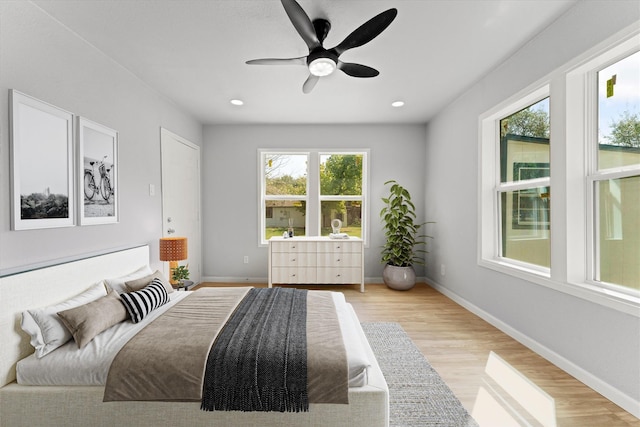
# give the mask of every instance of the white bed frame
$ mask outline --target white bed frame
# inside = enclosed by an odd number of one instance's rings
[[[20,328],[21,313],[25,310],[54,304],[74,296],[101,279],[125,275],[149,263],[149,248],[145,245],[0,277],[0,426],[4,427],[45,425],[70,427],[105,426],[141,426],[145,425],[168,426],[303,426],[388,427],[389,413],[388,388],[370,347],[366,346],[373,364],[368,373],[368,386],[349,389],[349,405],[311,404],[309,412],[302,413],[246,412],[206,412],[199,410],[199,403],[136,402],[102,402],[104,388],[92,386],[21,386],[16,383],[16,363],[34,351],[29,342],[29,338]]]

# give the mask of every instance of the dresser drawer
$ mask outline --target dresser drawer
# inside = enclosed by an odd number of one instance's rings
[[[320,253],[330,252],[335,253],[361,253],[362,249],[362,243],[359,241],[338,240],[329,241],[317,242],[317,251]]]
[[[362,263],[362,257],[361,253],[350,253],[352,252],[341,253],[335,252],[331,253],[328,252],[324,253],[317,253],[317,263],[318,267],[360,267]]]
[[[275,253],[278,252],[286,252],[290,253],[305,252],[316,252],[316,242],[310,242],[290,240],[286,241],[275,241],[271,242],[271,251]]]
[[[316,252],[274,252],[271,256],[271,262],[273,267],[316,267]]]
[[[298,268],[284,267],[272,267],[272,282],[280,284],[312,283],[316,283],[316,267],[302,267]]]
[[[343,267],[345,268],[335,267],[317,268],[317,282],[323,284],[342,284],[361,283],[361,269],[357,268]]]

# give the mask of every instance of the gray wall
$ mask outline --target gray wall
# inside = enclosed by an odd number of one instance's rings
[[[207,126],[204,133],[203,164],[203,247],[204,261],[203,275],[210,280],[267,280],[267,248],[259,246],[258,220],[259,208],[257,150],[261,148],[356,148],[370,148],[370,242],[365,251],[365,277],[380,279],[383,266],[380,262],[380,247],[385,242],[378,214],[382,207],[381,197],[386,195],[385,181],[395,179],[407,187],[415,201],[419,218],[423,219],[424,192],[425,127],[421,125],[359,125],[237,126]],[[244,255],[249,256],[249,264],[243,264]],[[422,273],[421,268],[417,268],[418,275]]]
[[[194,119],[184,114],[130,73],[51,18],[30,2],[0,2],[0,271],[14,268],[133,244],[150,243],[152,261],[158,259],[157,240],[162,235],[161,222],[160,127],[165,127],[198,144],[202,142],[202,126]],[[10,231],[10,178],[8,89],[14,89],[119,131],[119,180],[120,224],[115,224],[38,230]],[[157,196],[149,196],[149,184],[155,184]]]
[[[426,216],[436,222],[434,249],[427,268],[428,279],[445,292],[495,324],[521,339],[610,398],[635,407],[640,400],[640,319],[636,317],[536,284],[477,266],[478,224],[478,116],[640,18],[640,9],[637,2],[585,1],[578,4],[512,57],[472,87],[427,124],[426,180]],[[446,264],[446,275],[440,275],[440,264]],[[554,202],[554,207],[562,210],[562,201]]]

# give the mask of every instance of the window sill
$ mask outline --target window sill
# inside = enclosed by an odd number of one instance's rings
[[[552,279],[549,274],[544,272],[526,268],[502,261],[497,260],[480,259],[478,264],[482,267],[538,284],[554,290],[580,298],[615,310],[640,318],[640,297],[638,297],[588,283],[578,283],[562,282]]]

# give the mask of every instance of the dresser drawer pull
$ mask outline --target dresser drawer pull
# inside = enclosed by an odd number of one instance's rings
[[[341,249],[341,246],[339,245],[338,244],[337,249]]]
[[[294,245],[292,245],[292,249],[295,249],[297,247]]]
[[[294,262],[297,260],[294,258],[290,261]]]
[[[337,274],[336,277],[341,277],[341,274]]]
[[[340,262],[341,260],[342,259],[337,259],[337,262]]]
[[[290,276],[294,277],[297,275],[294,273]]]

